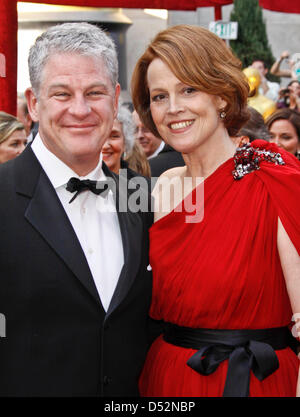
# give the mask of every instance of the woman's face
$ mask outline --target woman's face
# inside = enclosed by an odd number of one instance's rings
[[[4,142],[0,143],[0,163],[3,163],[16,157],[24,150],[27,143],[27,139],[26,135],[25,130],[15,130]]]
[[[191,153],[204,146],[209,141],[214,138],[218,140],[225,128],[219,116],[221,109],[225,107],[226,103],[220,97],[207,94],[181,82],[174,74],[168,66],[160,59],[156,58],[150,63],[147,74],[147,80],[150,96],[150,106],[152,117],[157,129],[164,141],[182,153]]]
[[[300,85],[298,81],[296,81],[290,84],[292,85],[289,86],[289,90],[293,92],[295,95],[299,97],[300,95]]]
[[[109,169],[118,174],[119,174],[120,164],[121,157],[125,149],[125,139],[123,133],[122,125],[119,121],[115,120],[113,126],[111,133],[109,137],[103,145],[102,150],[103,159],[107,165]]]
[[[277,144],[278,146],[295,155],[300,148],[299,138],[298,138],[296,130],[292,123],[289,120],[281,119],[273,122],[269,128],[270,134],[271,132],[271,137],[270,141]]]

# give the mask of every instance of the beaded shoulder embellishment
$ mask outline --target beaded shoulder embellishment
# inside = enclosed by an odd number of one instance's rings
[[[247,143],[242,146],[238,147],[234,156],[235,170],[232,171],[233,177],[236,181],[242,178],[246,175],[256,170],[260,169],[260,162],[263,161],[273,163],[276,165],[285,165],[285,163],[280,154],[281,153],[272,152],[264,149],[260,149],[252,147],[251,144]]]

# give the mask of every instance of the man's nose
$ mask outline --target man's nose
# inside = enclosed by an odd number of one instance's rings
[[[80,96],[78,96],[73,99],[69,108],[69,113],[75,116],[76,117],[83,118],[87,116],[91,111],[89,104],[85,98],[86,97]]]
[[[144,137],[144,128],[140,126],[141,127],[137,127],[136,130],[136,135],[137,139],[140,139]]]

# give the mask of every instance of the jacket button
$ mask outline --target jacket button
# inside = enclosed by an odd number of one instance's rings
[[[112,378],[108,377],[109,376],[104,376],[103,380],[103,384],[106,385],[110,384],[112,382]]]

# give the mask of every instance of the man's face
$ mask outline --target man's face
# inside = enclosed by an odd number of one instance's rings
[[[17,103],[17,119],[23,124],[25,128],[26,133],[27,137],[30,133],[32,122],[32,120],[28,112],[27,114],[24,107],[28,105],[25,102],[24,104],[24,100],[18,98]]]
[[[133,119],[136,126],[136,135],[135,137],[142,147],[147,157],[150,157],[160,145],[162,140],[151,133],[150,130],[145,127],[142,123],[136,111],[134,111],[133,114]]]
[[[267,73],[268,71],[268,69],[264,67],[264,63],[261,61],[255,61],[252,63],[252,67],[258,70],[261,78],[263,79]]]
[[[26,92],[29,102],[29,109],[34,119],[39,121],[39,133],[46,147],[79,175],[85,175],[96,167],[99,160],[99,155],[103,144],[110,134],[116,112],[119,93],[119,85],[114,89],[104,64],[101,59],[97,60],[91,57],[74,54],[64,54],[51,55],[41,74],[41,84],[38,98],[36,98],[32,90]]]

